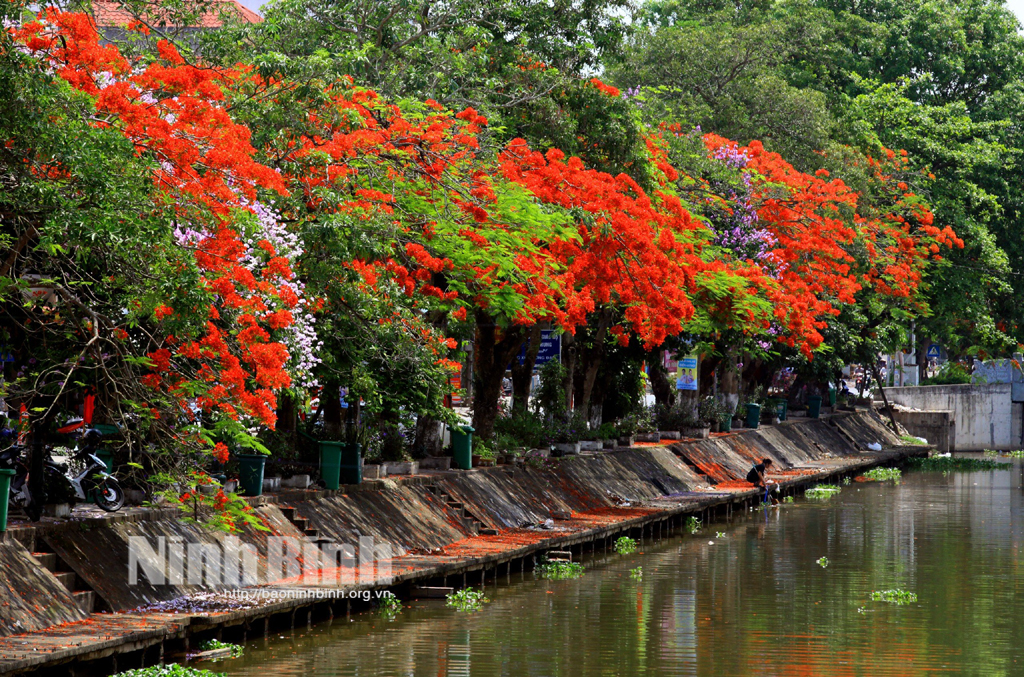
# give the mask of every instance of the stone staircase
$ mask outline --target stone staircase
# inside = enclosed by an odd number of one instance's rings
[[[102,610],[103,603],[92,588],[87,584],[54,552],[44,543],[38,540],[31,554],[41,567],[47,569],[71,594],[78,606],[84,613],[89,614]]]
[[[318,548],[322,548],[326,545],[336,543],[335,539],[322,535],[318,529],[309,526],[309,520],[298,515],[296,507],[280,506],[280,511],[309,541],[316,544]]]
[[[456,517],[466,530],[472,535],[498,535],[498,530],[484,526],[481,520],[480,520],[468,510],[463,502],[458,501],[435,484],[426,485],[429,492],[443,502],[450,512],[454,513]]]

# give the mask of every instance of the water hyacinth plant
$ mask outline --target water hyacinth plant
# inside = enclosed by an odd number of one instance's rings
[[[786,503],[794,503],[796,499],[792,496],[787,496],[783,498],[783,502]]]
[[[446,605],[459,611],[468,612],[475,612],[482,608],[483,604],[489,601],[486,597],[483,591],[472,589],[474,588],[465,588],[449,594],[446,596]]]
[[[643,580],[643,571],[642,566],[630,570],[630,577],[634,580]]]
[[[841,487],[836,485],[822,484],[809,489],[805,493],[805,497],[813,499],[821,499],[828,500],[841,491]]]
[[[207,670],[182,665],[175,663],[161,665],[156,665],[145,668],[128,670],[116,674],[112,677],[223,677],[223,673],[217,673]]]
[[[536,568],[536,572],[543,578],[550,580],[556,580],[573,579],[581,577],[585,573],[583,565],[578,563],[563,561],[548,561],[540,563]]]
[[[687,519],[686,526],[687,530],[692,534],[696,534],[700,530],[702,525],[701,520],[695,516],[691,516]]]
[[[615,542],[614,547],[615,552],[622,555],[629,554],[636,552],[638,545],[636,540],[626,536],[618,538]]]
[[[897,468],[875,468],[864,473],[864,477],[869,480],[882,482],[887,481],[893,481],[898,483],[900,481],[902,474],[901,470]]]
[[[204,642],[200,645],[200,651],[204,652],[220,650],[230,650],[230,657],[233,658],[241,657],[244,653],[244,649],[241,645],[223,642],[216,639],[211,639]]]
[[[908,463],[912,468],[920,470],[948,472],[967,472],[993,470],[1009,470],[1012,465],[988,459],[983,459],[963,457],[958,457],[950,455],[939,455],[923,458],[914,458],[908,459]]]
[[[387,620],[394,620],[397,615],[402,612],[402,605],[397,596],[391,595],[387,595],[380,600],[378,608],[378,613]]]
[[[874,601],[881,601],[898,605],[904,605],[918,602],[916,593],[911,592],[900,589],[891,589],[893,590],[873,591],[870,598]]]
[[[823,568],[827,568],[830,562],[829,561],[827,557],[823,556],[816,560],[816,563],[820,565]]]

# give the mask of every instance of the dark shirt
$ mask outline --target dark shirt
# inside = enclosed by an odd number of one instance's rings
[[[766,466],[762,463],[753,466],[746,477],[746,481],[755,484],[760,484],[766,471]]]

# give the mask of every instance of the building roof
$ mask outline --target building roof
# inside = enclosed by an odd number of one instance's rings
[[[222,12],[234,13],[245,23],[262,23],[262,17],[235,0],[213,0],[218,5],[215,10],[205,13],[201,18],[198,24],[188,28],[218,28],[224,25],[221,16]],[[101,28],[125,26],[133,20],[134,16],[115,0],[94,0],[92,4],[94,17],[97,27]],[[153,0],[152,5],[154,10],[143,17],[149,22],[160,24],[159,0]]]

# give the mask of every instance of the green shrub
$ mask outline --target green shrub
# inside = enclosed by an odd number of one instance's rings
[[[941,366],[935,377],[926,378],[921,381],[921,385],[940,385],[963,384],[970,384],[972,381],[971,375],[963,364],[956,362],[948,362]]]

